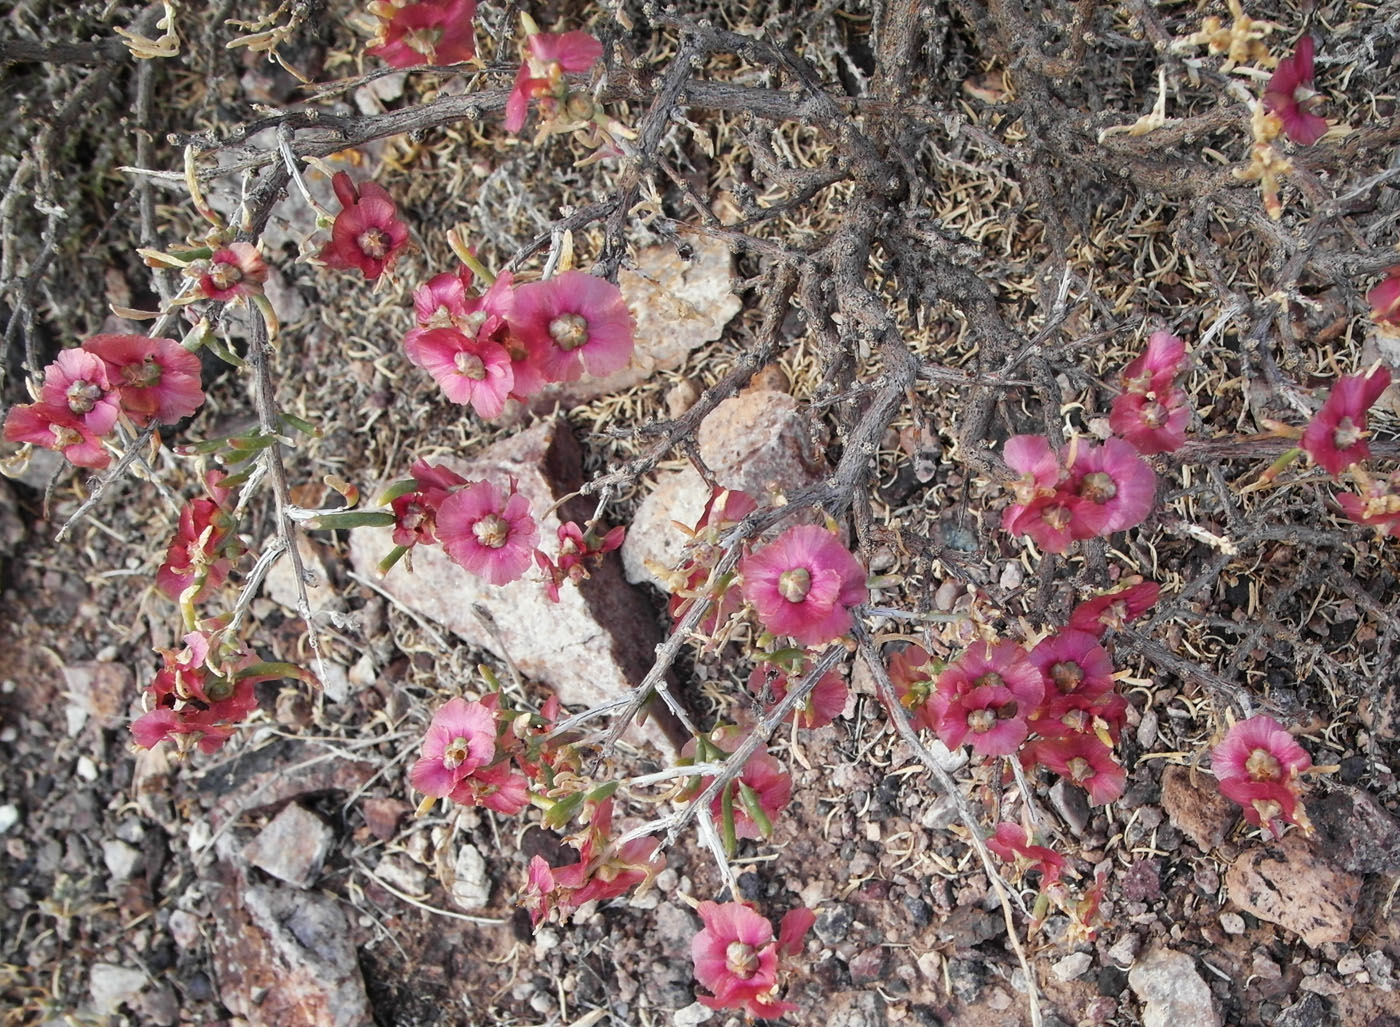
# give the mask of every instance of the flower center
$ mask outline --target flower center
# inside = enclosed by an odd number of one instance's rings
[[[147,356],[139,363],[126,364],[121,370],[123,380],[126,385],[133,388],[153,388],[159,385],[163,376],[163,369],[153,356]]]
[[[1113,478],[1107,472],[1097,471],[1086,475],[1081,484],[1079,492],[1080,496],[1096,504],[1103,504],[1111,500],[1116,496],[1117,488]]]
[[[1067,769],[1072,780],[1077,783],[1081,783],[1094,775],[1094,769],[1088,760],[1080,755],[1070,759],[1067,763]]]
[[[1050,668],[1049,675],[1051,680],[1062,694],[1068,694],[1076,690],[1084,678],[1084,671],[1080,665],[1072,661],[1061,661],[1053,664]]]
[[[458,351],[454,357],[454,364],[458,373],[463,376],[474,381],[483,381],[487,375],[484,363],[478,355],[465,351]]]
[[[1072,710],[1061,716],[1061,723],[1071,730],[1077,733],[1086,733],[1089,727],[1089,715],[1087,711],[1081,710]]]
[[[1151,429],[1160,428],[1165,422],[1167,417],[1165,407],[1159,402],[1154,401],[1144,404],[1141,410],[1141,420],[1144,426]]]
[[[472,526],[472,532],[479,543],[487,548],[498,549],[504,545],[509,535],[509,527],[506,521],[497,514],[489,514],[475,522]]]
[[[477,337],[489,315],[484,311],[479,310],[468,314],[460,320],[460,327],[464,334],[470,337]]]
[[[467,738],[459,736],[453,738],[445,748],[442,757],[442,763],[445,769],[451,770],[455,769],[465,762],[470,752],[470,746]]]
[[[1358,443],[1364,435],[1364,430],[1357,426],[1351,417],[1343,417],[1334,432],[1333,441],[1336,448],[1343,450],[1350,448]]]
[[[234,682],[231,678],[211,675],[204,683],[204,693],[211,702],[219,702],[230,698],[234,692]]]
[[[72,383],[67,389],[65,394],[69,408],[73,413],[81,415],[90,412],[95,406],[103,391],[99,386],[90,381],[80,379]]]
[[[974,687],[1005,687],[1005,680],[997,671],[990,671],[973,680]]]
[[[988,732],[995,726],[997,719],[996,713],[992,709],[985,708],[969,712],[967,718],[967,724],[970,730],[979,734]]]
[[[1278,780],[1282,774],[1282,767],[1280,761],[1269,750],[1262,748],[1252,750],[1245,763],[1245,769],[1252,779],[1256,781],[1267,781]]]
[[[577,313],[566,313],[555,318],[549,323],[548,330],[551,337],[561,349],[567,352],[575,350],[588,342],[588,321]]]
[[[372,225],[359,235],[356,240],[357,245],[363,254],[373,259],[383,259],[389,251],[392,241],[387,232],[382,228]]]
[[[789,602],[796,603],[802,602],[807,596],[811,587],[811,573],[806,567],[797,567],[784,572],[779,576],[777,589],[780,595]]]
[[[243,271],[236,265],[222,261],[211,265],[209,272],[209,279],[218,290],[225,290],[240,282],[243,277]]]
[[[441,42],[444,32],[442,26],[423,26],[403,32],[402,41],[429,61],[436,61],[436,52]]]
[[[1067,507],[1060,505],[1048,506],[1042,515],[1042,520],[1055,531],[1064,531],[1067,527],[1071,518],[1070,512]]]
[[[756,974],[760,965],[758,953],[753,946],[737,940],[729,943],[725,951],[726,968],[728,972],[741,979],[747,980]]]
[[[83,438],[79,431],[71,427],[55,423],[51,423],[48,428],[55,442],[55,448],[62,449],[80,444]]]

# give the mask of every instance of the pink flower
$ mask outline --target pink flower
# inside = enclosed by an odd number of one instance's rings
[[[1347,493],[1337,494],[1335,498],[1347,516],[1357,523],[1375,527],[1381,536],[1390,535],[1400,537],[1400,470],[1391,474],[1389,479],[1378,480],[1354,471],[1361,487],[1361,494]]]
[[[1021,646],[1010,640],[993,645],[985,643],[972,647],[939,675],[932,703],[938,737],[950,750],[970,741],[975,752],[985,756],[1009,755],[1014,752],[1029,735],[1029,718],[1042,701],[1045,691],[1044,680]]]
[[[616,526],[600,537],[593,529],[586,534],[576,522],[569,521],[560,525],[557,531],[559,549],[557,558],[553,559],[538,549],[534,554],[536,563],[546,574],[546,593],[552,602],[559,602],[559,588],[567,581],[576,585],[591,576],[587,565],[600,566],[605,554],[619,548],[625,539],[626,531],[625,526]]]
[[[1066,491],[1073,497],[1068,504],[1071,514],[1070,530],[1079,539],[1108,535],[1140,524],[1152,510],[1156,491],[1156,475],[1131,444],[1111,437],[1100,446],[1087,443],[1076,446]]]
[[[408,241],[408,228],[398,217],[395,204],[387,192],[377,184],[369,181],[356,185],[346,172],[336,172],[331,183],[343,208],[333,221],[330,240],[322,249],[318,257],[328,266],[335,268],[359,268],[366,280],[374,280],[391,267],[398,253]]]
[[[1012,504],[1003,511],[1002,529],[1013,535],[1028,535],[1044,552],[1065,554],[1075,537],[1073,514],[1070,503],[1071,497],[1065,492],[1055,492],[1047,496],[1038,497],[1026,504]]]
[[[1145,351],[1122,369],[1121,378],[1124,390],[1141,394],[1160,393],[1169,389],[1185,363],[1186,347],[1183,340],[1165,331],[1159,331],[1151,334]]]
[[[1266,87],[1263,99],[1265,109],[1278,116],[1282,122],[1285,134],[1296,143],[1309,145],[1324,137],[1328,127],[1325,119],[1307,110],[1308,102],[1316,95],[1313,90],[1315,45],[1311,36],[1301,36],[1298,41],[1293,55],[1280,61]]]
[[[422,747],[422,755],[410,772],[410,782],[415,789],[429,796],[442,797],[450,795],[461,780],[492,760],[495,754],[497,733],[495,716],[478,702],[469,702],[455,697],[439,709],[433,717]]]
[[[376,43],[366,50],[367,54],[380,57],[393,67],[408,68],[423,65],[447,65],[469,60],[475,56],[473,21],[476,7],[475,0],[396,0],[386,3],[371,3],[371,11],[381,20]]]
[[[420,328],[464,327],[462,321],[468,314],[466,289],[470,287],[474,277],[471,270],[461,265],[456,272],[442,272],[414,290],[413,296],[416,316]]]
[[[396,520],[393,537],[395,545],[410,548],[420,543],[436,545],[436,519],[438,509],[447,497],[462,487],[473,483],[445,467],[429,464],[420,458],[412,465],[411,473],[417,490],[394,497],[392,507]]]
[[[517,815],[530,805],[529,794],[529,783],[523,775],[503,762],[490,767],[483,767],[460,780],[448,797],[451,801],[460,805],[484,807],[509,816]]]
[[[245,242],[234,242],[214,252],[198,282],[201,291],[206,298],[218,301],[230,301],[238,296],[261,292],[268,273],[264,259],[253,245]]]
[[[511,359],[506,350],[493,342],[469,338],[454,328],[437,328],[410,332],[404,343],[405,352],[413,362],[429,372],[452,401],[471,405],[482,418],[494,418],[501,414],[514,383]]]
[[[571,270],[544,281],[519,286],[515,291],[513,306],[507,317],[512,330],[532,350],[542,355],[542,371],[550,381],[573,381],[585,371],[600,378],[628,366],[634,347],[634,321],[618,287],[601,278]]]
[[[1185,444],[1186,429],[1191,413],[1185,393],[1178,389],[1169,389],[1162,393],[1150,395],[1127,391],[1114,398],[1109,420],[1110,429],[1144,455],[1177,451]]]
[[[65,408],[97,436],[106,435],[115,424],[120,411],[119,394],[110,382],[106,366],[100,358],[81,348],[62,349],[55,361],[46,368],[40,401],[51,406]]]
[[[1257,715],[1233,725],[1223,740],[1211,752],[1211,770],[1219,780],[1242,779],[1283,783],[1312,766],[1311,759],[1289,732],[1271,716]]]
[[[776,635],[788,635],[804,646],[821,645],[848,632],[853,622],[850,608],[867,600],[866,573],[834,533],[814,525],[800,525],[789,528],[775,541],[745,558],[741,565],[744,595],[754,606],[765,629]]]
[[[1365,439],[1367,427],[1367,412],[1391,381],[1390,371],[1384,367],[1379,367],[1367,375],[1345,375],[1336,382],[1323,405],[1304,431],[1301,445],[1314,461],[1334,477],[1350,466],[1369,458],[1370,452]]]
[[[1389,327],[1400,327],[1400,265],[1387,269],[1387,277],[1367,292],[1366,299],[1371,309],[1371,317],[1378,322]]]
[[[1064,475],[1064,469],[1057,454],[1052,450],[1047,437],[1035,435],[1017,435],[1007,439],[1003,451],[1005,462],[1022,476],[1014,487],[1020,502],[1027,503],[1042,495],[1053,494]]]
[[[205,481],[210,497],[191,500],[182,507],[177,532],[168,547],[166,556],[156,575],[157,588],[177,603],[186,591],[198,582],[199,588],[189,601],[198,602],[225,581],[235,559],[242,555],[244,548],[235,531],[236,523],[227,505],[230,491],[219,484],[223,477],[222,472],[209,472]]]
[[[777,1000],[780,957],[794,957],[800,954],[803,937],[815,921],[815,915],[808,909],[793,910],[783,918],[778,939],[774,939],[772,925],[746,904],[737,902],[720,904],[708,901],[699,904],[697,911],[704,925],[691,944],[696,980],[714,996],[697,995],[700,1002],[714,1009],[743,1009],[755,1017],[773,1019],[795,1009],[795,1005]]]
[[[565,72],[586,72],[602,57],[602,44],[588,33],[573,31],[564,34],[534,33],[528,39],[529,54],[518,70],[514,85],[505,107],[505,129],[511,133],[519,132],[524,126],[528,113],[529,100],[537,98],[556,102],[568,93],[562,77]]]
[[[800,728],[815,729],[827,726],[844,710],[848,692],[845,682],[837,672],[829,671],[818,680],[804,703],[794,711],[794,718]],[[765,688],[770,699],[769,710],[787,695],[790,683],[788,675],[768,663],[761,663],[752,670],[747,682],[748,690],[756,696],[763,696]],[[799,679],[805,676],[807,670],[803,669],[796,674]]]
[[[1156,582],[1142,582],[1137,584],[1081,602],[1072,613],[1068,627],[1101,638],[1108,629],[1119,629],[1128,622],[1135,619],[1156,603],[1161,588]]]
[[[1046,846],[1029,844],[1027,832],[1015,823],[1003,822],[998,825],[993,836],[986,841],[987,847],[1002,859],[1016,864],[1018,868],[1038,869],[1042,876],[1042,889],[1058,881],[1065,865],[1065,858]]]
[[[1256,826],[1265,827],[1276,837],[1281,835],[1283,822],[1296,824],[1310,830],[1311,826],[1298,798],[1297,776],[1313,766],[1310,757],[1277,721],[1266,715],[1258,715],[1233,725],[1223,740],[1211,752],[1211,768],[1218,780],[1221,792],[1240,805],[1248,822]]]
[[[1093,634],[1067,628],[1060,633],[1046,638],[1036,645],[1029,655],[1030,662],[1040,670],[1044,680],[1047,700],[1059,696],[1084,696],[1093,700],[1112,692],[1114,685],[1112,660]]]
[[[736,783],[726,787],[732,793],[733,819],[737,838],[761,839],[768,836],[771,830],[753,817],[737,792],[739,787],[749,789],[756,798],[759,809],[770,825],[790,801],[792,792],[792,778],[776,758],[764,752],[758,752],[749,758]],[[722,817],[724,801],[722,794],[716,796],[712,803],[712,813],[717,819]],[[710,779],[704,779],[701,788],[708,785]]]
[[[1109,747],[1094,734],[1076,733],[1057,738],[1039,740],[1029,745],[1023,754],[1023,762],[1038,762],[1086,790],[1092,803],[1105,804],[1121,796],[1125,788],[1126,775],[1123,767],[1116,762]]]
[[[679,568],[668,604],[668,613],[678,622],[700,594],[708,594],[714,600],[708,612],[697,627],[700,633],[711,638],[737,613],[743,602],[742,589],[736,584],[733,572],[720,581],[710,582],[713,565],[723,556],[719,541],[723,532],[757,509],[757,504],[745,492],[716,488],[709,497],[699,519],[693,528],[680,527],[691,537],[687,545],[687,560]]]
[[[451,494],[439,507],[436,519],[436,530],[449,557],[470,572],[484,578],[492,585],[501,585],[520,578],[531,565],[533,550],[538,539],[538,528],[530,513],[529,500],[515,490],[514,481],[507,496],[503,497],[490,482],[479,482]]]
[[[137,335],[115,335],[104,334],[91,337],[83,343],[83,348],[105,362],[109,379],[118,389],[123,412],[137,425],[144,426],[153,419],[162,424],[171,424],[193,414],[203,404],[204,396],[200,383],[201,369],[200,358],[171,340]]]
[[[6,441],[27,443],[60,452],[74,465],[93,469],[103,469],[110,463],[110,456],[102,445],[97,434],[66,405],[62,406],[41,402],[33,404],[16,405],[7,413],[2,434]]]

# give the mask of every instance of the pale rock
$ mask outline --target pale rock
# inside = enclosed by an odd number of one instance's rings
[[[427,872],[403,852],[383,856],[374,867],[374,877],[389,887],[411,897],[417,897],[425,894],[427,886]]]
[[[90,997],[95,1011],[102,1016],[117,1015],[120,1005],[134,1006],[148,978],[142,970],[108,963],[97,963],[92,968],[90,979]]]
[[[141,855],[141,851],[121,840],[110,839],[102,842],[103,859],[109,873],[116,881],[125,881],[130,877]]]
[[[321,674],[319,679],[326,698],[336,703],[344,703],[352,694],[351,683],[347,668],[338,663],[331,661],[325,661],[321,667]]]
[[[696,470],[688,465],[684,469],[660,474],[634,516],[621,548],[621,555],[627,580],[632,583],[649,582],[665,592],[671,591],[662,575],[677,569],[683,560],[687,536],[677,524],[694,527],[702,515],[710,490]]]
[[[81,662],[63,667],[67,695],[81,710],[86,718],[90,718],[99,728],[110,729],[125,725],[127,704],[136,688],[134,674],[126,665],[112,662]]]
[[[716,1011],[704,1005],[697,1001],[686,1007],[675,1011],[672,1015],[672,1022],[675,1027],[693,1027],[709,1020],[714,1016]]]
[[[254,1027],[286,1027],[291,1024],[313,1023],[320,1027],[369,1027],[373,1022],[358,962],[353,933],[338,900],[318,893],[279,886],[252,885],[237,891],[219,931],[212,934],[214,971],[223,1004]]]
[[[1189,955],[1164,948],[1153,948],[1133,966],[1128,975],[1130,987],[1143,1003],[1142,1027],[1219,1027],[1220,1020],[1214,1008],[1209,987],[1196,970],[1194,961]]]
[[[168,923],[168,928],[172,939],[180,949],[191,949],[199,942],[201,935],[201,920],[190,912],[177,909],[171,913]]]
[[[1218,919],[1223,931],[1229,935],[1242,935],[1246,929],[1244,918],[1237,913],[1231,912],[1223,912]]]
[[[827,997],[823,1004],[822,1023],[827,1027],[885,1027],[888,1022],[882,997],[871,991],[860,990],[839,992]]]
[[[77,776],[81,779],[88,782],[96,781],[98,774],[98,770],[95,764],[91,758],[85,755],[77,760],[75,768]]]
[[[41,493],[45,491],[50,481],[62,470],[71,466],[61,453],[48,449],[32,448],[27,463],[13,474],[7,476]],[[74,469],[80,474],[89,474],[85,469]]]
[[[385,110],[385,103],[392,102],[402,97],[407,76],[406,72],[396,72],[372,80],[356,89],[353,94],[353,99],[361,113],[367,115],[382,114]]]
[[[1226,875],[1227,895],[1241,910],[1298,934],[1307,945],[1316,946],[1328,942],[1346,942],[1350,937],[1362,882],[1359,876],[1335,868],[1329,863],[1326,850],[1295,829],[1273,845],[1247,850],[1229,868]]]
[[[1062,981],[1069,981],[1079,977],[1090,969],[1092,965],[1092,956],[1085,952],[1076,952],[1063,957],[1051,966],[1051,972],[1058,979]]]
[[[0,806],[0,835],[4,834],[20,822],[20,814],[16,805],[12,803],[7,803]]]
[[[558,604],[547,599],[537,571],[504,586],[492,586],[452,562],[440,547],[417,547],[411,573],[403,560],[381,579],[382,587],[407,607],[458,634],[469,643],[511,659],[524,675],[547,685],[571,710],[583,709],[624,696],[650,669],[660,634],[652,608],[623,577],[620,562],[610,554],[579,587],[563,586]],[[556,511],[553,505],[582,485],[581,452],[566,423],[553,418],[495,444],[471,462],[441,461],[472,480],[488,480],[503,488],[513,476],[539,522],[540,547],[553,556],[561,517],[583,523],[593,510],[591,501],[572,500]],[[392,547],[389,528],[360,528],[351,534],[351,558],[358,572],[368,577],[378,577],[377,564]],[[666,749],[671,744],[650,719],[643,737]],[[498,630],[492,633],[476,609],[484,610]]]
[[[484,857],[474,845],[464,844],[458,850],[453,865],[453,880],[450,886],[450,893],[453,900],[460,908],[470,911],[480,910],[488,906],[491,886]]]
[[[797,400],[788,393],[758,389],[732,396],[720,403],[701,423],[696,436],[699,455],[722,487],[745,491],[762,504],[771,487],[789,494],[820,479],[828,472],[822,440],[813,440],[812,429]]]
[[[1238,807],[1219,793],[1213,778],[1198,769],[1193,775],[1191,768],[1180,766],[1168,766],[1163,770],[1161,804],[1171,824],[1179,829],[1204,852],[1208,852],[1220,845],[1238,817]]]
[[[318,815],[296,803],[289,803],[267,824],[244,850],[244,856],[249,862],[282,881],[300,888],[309,888],[319,876],[321,869],[334,841],[334,832]]]

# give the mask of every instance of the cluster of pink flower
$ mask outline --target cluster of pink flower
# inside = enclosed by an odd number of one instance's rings
[[[711,801],[711,814],[719,824],[726,847],[732,854],[738,839],[757,839],[771,837],[774,821],[792,798],[792,776],[776,758],[761,750],[749,757],[736,779],[727,783]],[[706,735],[688,742],[682,751],[681,764],[696,760],[709,763],[723,763],[748,735],[749,727],[727,725],[718,727]],[[677,801],[688,802],[710,785],[714,778],[706,777],[694,780],[676,795]]]
[[[987,847],[1001,859],[1013,865],[1019,877],[1032,870],[1040,873],[1040,896],[1036,903],[1031,926],[1033,931],[1043,922],[1052,906],[1068,916],[1070,923],[1067,941],[1091,941],[1096,937],[1099,926],[1099,911],[1107,881],[1106,873],[1097,874],[1094,881],[1080,897],[1075,898],[1061,878],[1067,865],[1065,858],[1050,848],[1032,843],[1026,830],[1017,824],[1002,822],[987,841]]]
[[[376,40],[366,52],[398,68],[459,63],[475,58],[474,28],[475,0],[374,0],[369,9],[380,20]],[[527,22],[527,53],[519,68],[505,108],[505,128],[514,134],[525,126],[530,100],[537,100],[547,121],[568,109],[570,94],[564,74],[587,72],[603,55],[601,43],[586,32],[547,33],[534,30],[533,23]]]
[[[719,489],[712,494],[698,523],[689,532],[691,539],[687,560],[677,572],[669,610],[677,621],[699,595],[708,596],[713,604],[701,627],[704,634],[717,635],[746,601],[753,607],[762,626],[772,637],[789,637],[806,649],[821,645],[847,634],[854,623],[851,608],[868,600],[866,573],[835,532],[816,525],[791,526],[775,539],[743,556],[738,574],[711,581],[713,571],[723,553],[720,536],[758,508],[756,502],[744,492]]]
[[[815,914],[807,908],[794,909],[783,917],[776,939],[770,922],[745,903],[731,902],[720,904],[708,901],[699,903],[697,911],[704,925],[692,942],[695,977],[713,996],[699,995],[698,1000],[711,1009],[742,1009],[755,1018],[776,1019],[797,1007],[778,998],[780,972],[785,961],[794,960],[802,954],[805,936],[815,922]]]
[[[619,288],[603,279],[571,269],[546,280],[516,285],[510,273],[502,273],[478,296],[469,292],[474,274],[465,266],[433,277],[413,293],[417,325],[404,336],[404,350],[410,361],[428,371],[452,401],[471,405],[480,416],[491,419],[501,414],[509,397],[525,401],[550,382],[574,381],[585,372],[600,378],[628,366],[634,347],[634,321]]]
[[[1360,491],[1339,493],[1335,498],[1348,517],[1358,523],[1375,527],[1380,534],[1400,536],[1400,470],[1393,472],[1388,479],[1371,477],[1363,465],[1370,457],[1367,435],[1367,415],[1370,408],[1391,383],[1390,371],[1384,367],[1377,367],[1365,375],[1345,375],[1336,382],[1321,408],[1303,432],[1301,446],[1313,461],[1336,480],[1348,471]]]
[[[1016,500],[1003,511],[1002,527],[1011,534],[1028,535],[1046,552],[1065,554],[1073,541],[1105,536],[1140,524],[1152,510],[1156,489],[1156,475],[1143,456],[1180,449],[1190,412],[1184,392],[1173,385],[1185,359],[1185,343],[1165,331],[1152,334],[1147,350],[1122,370],[1123,393],[1114,400],[1109,425],[1121,438],[1110,438],[1099,445],[1076,438],[1058,454],[1043,436],[1018,435],[1006,440],[1003,458],[1021,477],[1011,486]]]
[[[191,603],[201,600],[225,581],[233,563],[245,550],[235,531],[236,525],[228,501],[233,492],[224,485],[225,477],[222,472],[211,471],[204,477],[208,496],[191,500],[182,507],[177,530],[168,547],[165,559],[157,573],[156,586],[173,601]]]
[[[184,740],[195,741],[202,752],[209,753],[218,749],[232,734],[237,725],[258,706],[253,686],[261,682],[288,677],[315,684],[309,672],[285,663],[264,663],[232,642],[225,641],[218,625],[185,634],[183,650],[159,650],[164,664],[147,689],[148,703],[153,707],[130,725],[135,744],[148,749],[168,740],[184,748]]]
[[[1298,775],[1312,767],[1311,758],[1278,722],[1265,714],[1235,723],[1211,753],[1211,769],[1218,780],[1221,792],[1242,807],[1246,820],[1253,825],[1267,828],[1276,838],[1282,835],[1284,821],[1312,830],[1299,797]]]
[[[139,428],[152,422],[170,424],[194,413],[203,403],[199,357],[171,340],[138,335],[102,334],[87,339],[80,347],[63,350],[45,372],[38,402],[12,407],[3,424],[6,441],[28,443],[60,452],[74,465],[95,469],[107,467],[111,457],[101,442],[123,418]]]
[[[553,723],[559,710],[557,699],[551,698],[537,718],[503,709],[498,694],[492,693],[473,703],[456,697],[445,704],[434,715],[423,744],[420,758],[409,773],[412,786],[426,796],[423,806],[428,807],[438,798],[447,798],[459,804],[489,808],[508,815],[520,814],[530,803],[529,782],[539,778],[549,753],[541,747],[541,740]]]
[[[495,586],[520,579],[534,562],[544,571],[546,593],[557,603],[562,583],[577,583],[589,576],[588,565],[621,545],[626,529],[619,526],[600,536],[569,521],[558,528],[559,553],[554,559],[535,547],[540,535],[527,498],[519,493],[513,480],[505,492],[488,481],[473,482],[445,467],[418,460],[411,466],[412,479],[393,486],[387,493],[395,520],[392,538],[396,547],[380,565],[386,570],[418,544],[441,545],[451,560]]]
[[[1086,790],[1094,803],[1106,803],[1122,794],[1126,773],[1113,757],[1112,746],[1118,742],[1127,710],[1126,700],[1114,691],[1113,662],[1101,643],[1105,632],[1143,614],[1157,599],[1159,587],[1146,581],[1079,604],[1066,628],[1029,649],[1011,640],[972,646],[950,665],[938,666],[923,648],[913,644],[893,656],[889,666],[891,680],[915,727],[933,731],[949,749],[969,743],[979,756],[1018,756],[1025,766],[1040,764]]]
[[[583,829],[568,839],[578,856],[573,863],[552,868],[539,854],[531,858],[522,905],[531,913],[532,922],[537,926],[553,912],[563,919],[588,901],[604,901],[625,895],[635,887],[643,891],[665,866],[665,857],[658,854],[659,840],[649,837],[631,839],[619,844],[614,840],[612,828],[613,800],[609,796],[599,801],[585,800],[587,823]]]

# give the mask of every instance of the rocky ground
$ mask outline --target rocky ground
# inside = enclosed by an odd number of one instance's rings
[[[1292,468],[1272,488],[1244,491],[1285,447],[1271,426],[1303,423],[1336,376],[1384,357],[1361,295],[1395,255],[1396,14],[1361,3],[1268,4],[1248,12],[1278,24],[1273,51],[1305,29],[1320,37],[1319,81],[1336,134],[1295,159],[1280,223],[1263,215],[1258,190],[1222,172],[1245,161],[1243,103],[1222,101],[1221,55],[1174,47],[1227,5],[1100,5],[1083,75],[1056,76],[1006,41],[1027,30],[999,4],[928,4],[900,97],[922,121],[892,129],[869,46],[892,12],[848,3],[801,11],[776,3],[679,5],[743,34],[781,23],[818,80],[908,158],[912,212],[970,273],[961,294],[908,283],[906,255],[874,248],[871,279],[912,349],[938,372],[899,410],[876,452],[863,555],[886,580],[871,605],[954,615],[916,634],[951,655],[983,626],[1021,636],[1063,615],[1075,598],[1135,574],[1163,583],[1160,608],[1112,641],[1128,711],[1123,799],[1092,808],[1080,789],[1036,778],[1029,798],[987,766],[944,753],[967,798],[988,817],[1029,800],[1082,892],[1101,874],[1105,893],[1094,938],[1054,915],[1024,939],[1046,1025],[1400,1026],[1400,795],[1396,779],[1400,545],[1340,519],[1317,472]],[[53,539],[92,486],[42,453],[18,479],[0,482],[0,1014],[3,1024],[457,1025],[739,1024],[696,1003],[688,946],[700,924],[691,907],[722,888],[709,853],[685,836],[651,890],[533,930],[518,901],[530,857],[560,858],[561,838],[532,819],[439,807],[420,817],[406,774],[433,710],[451,695],[481,693],[483,665],[532,702],[555,690],[572,710],[615,697],[642,677],[668,627],[662,578],[706,494],[688,453],[728,487],[791,492],[833,473],[848,425],[837,382],[858,406],[882,370],[877,353],[841,363],[798,307],[765,326],[770,262],[817,249],[859,200],[847,181],[740,231],[700,231],[694,201],[731,226],[755,199],[776,207],[802,191],[773,169],[821,172],[839,149],[815,123],[759,133],[741,112],[689,106],[667,122],[666,167],[623,222],[629,256],[619,281],[638,320],[638,357],[619,375],[557,392],[494,425],[464,417],[399,351],[411,287],[446,261],[445,229],[465,220],[496,266],[615,186],[615,166],[574,167],[575,141],[519,142],[481,118],[373,141],[330,165],[368,167],[414,221],[418,247],[379,291],[294,258],[317,249],[314,223],[295,194],[278,206],[264,237],[284,339],[273,363],[280,405],[321,429],[286,454],[295,502],[310,509],[335,499],[322,478],[332,472],[373,495],[418,456],[516,477],[540,510],[649,449],[657,419],[682,417],[774,331],[776,358],[701,419],[693,441],[619,492],[609,518],[632,526],[626,548],[556,607],[534,581],[488,590],[432,551],[380,577],[387,540],[377,529],[307,533],[301,542],[319,651],[312,651],[285,560],[252,595],[245,639],[263,655],[316,667],[324,688],[266,683],[254,722],[219,752],[182,762],[129,744],[141,687],[180,632],[173,606],[151,586],[182,500],[198,493],[197,464],[167,448],[152,456],[153,478],[120,480],[63,543]],[[509,84],[516,60],[507,40],[480,76],[385,75],[310,99],[279,66],[235,49],[223,17],[184,26],[181,58],[133,62],[113,28],[154,23],[159,7],[31,2],[0,23],[0,73],[15,101],[0,157],[5,268],[6,403],[22,402],[26,346],[43,354],[96,331],[142,330],[121,315],[159,302],[134,246],[176,240],[194,226],[187,197],[166,182],[143,193],[119,165],[175,169],[191,132],[225,138],[266,109],[299,105],[352,119]],[[790,1022],[856,1027],[1032,1023],[1027,986],[1002,913],[948,800],[893,732],[867,675],[852,659],[845,714],[826,730],[774,739],[795,791],[769,843],[741,843],[739,895],[775,915],[801,904],[817,911]],[[1162,506],[1143,527],[1063,559],[1042,557],[996,529],[1005,491],[979,453],[1045,423],[1095,433],[1118,369],[1163,325],[1191,343],[1192,442],[1159,462]],[[1262,837],[1216,789],[1205,756],[1227,717],[1266,710],[1288,723],[1320,767],[1305,796],[1314,831]],[[320,83],[370,72],[351,4],[330,4],[286,37],[281,56]],[[747,667],[738,644],[678,661],[672,686],[702,723],[733,712]],[[164,441],[177,445],[245,430],[254,423],[245,380],[210,359],[207,408]],[[968,437],[987,314],[972,281],[1024,349],[1006,365],[981,438]],[[681,43],[627,2],[621,42],[659,74]],[[665,762],[660,731],[632,730],[599,775],[626,778]],[[705,66],[705,82],[776,90],[784,76],[727,54]],[[1099,131],[1132,124],[1157,102],[1159,64],[1172,78],[1171,122],[1142,136]],[[1392,388],[1373,412],[1374,451],[1393,463],[1400,398]],[[256,552],[279,531],[270,497],[249,502],[239,531]],[[642,119],[653,80],[618,87],[621,112]],[[907,623],[875,613],[880,638],[911,637]],[[233,175],[208,190],[220,210],[239,195]],[[649,795],[624,785],[627,818],[645,814]],[[606,249],[597,227],[577,233],[581,253]],[[246,327],[229,318],[229,345],[245,346]],[[308,168],[309,188],[328,197],[328,178]],[[22,174],[27,147],[50,158]],[[592,498],[559,511],[586,518]]]

